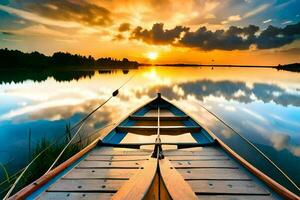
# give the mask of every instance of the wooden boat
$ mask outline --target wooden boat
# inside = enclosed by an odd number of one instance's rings
[[[254,199],[258,200],[273,199],[298,199],[300,198],[264,174],[238,155],[206,128],[202,126],[181,110],[163,98],[158,93],[158,97],[135,111],[130,115],[87,147],[53,170],[14,195],[10,199],[117,199],[131,200],[146,199],[174,199],[178,200],[191,199]],[[187,134],[195,142],[183,142]],[[154,140],[145,143],[145,138]],[[127,137],[133,138],[126,143]]]

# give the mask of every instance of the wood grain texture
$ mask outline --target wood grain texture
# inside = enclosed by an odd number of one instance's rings
[[[178,121],[172,120],[169,121],[165,120],[166,121],[161,121],[160,124],[162,126],[182,126],[184,125],[182,121]],[[156,120],[150,121],[151,120],[143,121],[138,121],[133,125],[136,126],[156,126],[157,124],[157,117]]]
[[[144,169],[142,169],[128,180],[129,181],[125,182],[115,195],[114,195],[112,199],[117,200],[139,200],[144,199],[147,195],[148,191],[150,190],[155,177],[157,171],[157,167],[158,163],[157,164],[157,159],[151,158],[146,162],[144,164]]]
[[[103,155],[105,156],[99,155],[90,155],[84,160],[88,160],[103,161],[132,161],[145,160],[149,158],[149,156],[107,156]]]
[[[104,179],[88,180],[76,179],[72,180],[68,179],[60,179],[50,187],[47,191],[50,192],[101,192],[115,192],[128,180],[102,180]]]
[[[76,169],[76,168],[72,170],[67,174],[62,178],[64,179],[128,179],[135,173],[141,169]]]
[[[229,157],[220,155],[220,156],[211,155],[207,156],[203,155],[205,156],[179,156],[175,155],[177,156],[167,156],[170,161],[188,161],[205,160],[229,160]]]
[[[102,161],[85,160],[81,162],[76,166],[77,169],[82,168],[136,168],[136,169],[140,167],[143,162],[144,161],[120,161],[118,162]]]
[[[162,179],[166,187],[169,194],[173,200],[190,200],[197,199],[197,197],[189,185],[171,164],[169,160],[165,158],[160,160],[159,161],[159,166]]]
[[[195,161],[173,161],[171,162],[174,167],[177,168],[236,168],[237,170],[238,166],[238,165],[233,162],[229,160],[197,160]]]
[[[196,147],[195,150],[188,150],[191,148],[186,149],[174,150],[168,150],[164,151],[164,155],[169,156],[180,155],[185,156],[189,155],[189,156],[206,155],[226,155],[223,150],[220,149],[215,147]],[[194,149],[193,147],[192,149]]]
[[[238,194],[243,195],[241,194],[256,195],[269,195],[270,193],[266,190],[264,189],[253,181],[237,181],[211,180],[210,181],[206,180],[191,180],[186,182],[192,187],[193,191],[197,194],[210,194],[214,195],[223,194]]]
[[[189,116],[160,116],[160,121],[181,121],[189,119]],[[150,116],[151,117],[143,116],[132,116],[134,115],[130,116],[130,119],[137,121],[156,121],[157,123],[157,116],[152,117]]]
[[[274,198],[272,196],[268,195],[198,195],[196,196],[200,199],[198,200],[273,200]]]
[[[199,180],[203,179],[208,180],[249,180],[251,179],[249,176],[237,169],[222,169],[214,168],[216,169],[206,168],[197,168],[195,169],[177,169],[184,178],[185,179],[193,180],[197,179]]]
[[[197,132],[201,130],[201,127],[197,126],[161,126],[160,129],[160,134],[171,135],[179,135],[184,133]],[[152,135],[157,133],[157,126],[118,126],[117,129],[118,131],[127,132],[143,135]]]
[[[109,200],[112,198],[113,194],[114,193],[85,193],[59,192],[46,192],[42,194],[38,199],[47,200]]]
[[[172,116],[176,116],[171,112],[169,111],[171,110],[165,109],[161,109],[160,111],[160,115],[163,116],[171,117]],[[152,109],[147,112],[144,116],[157,117],[158,111],[157,113],[157,108],[153,109]]]

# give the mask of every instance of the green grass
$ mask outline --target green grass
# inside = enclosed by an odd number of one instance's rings
[[[29,147],[29,151],[32,151],[30,158],[33,159],[45,149],[48,148],[29,168],[15,188],[13,193],[14,193],[36,180],[40,177],[46,172],[62,150],[72,137],[70,129],[70,123],[66,124],[65,138],[58,144],[52,145],[51,141],[44,138],[31,150]],[[0,184],[0,198],[3,198],[11,186],[18,177],[22,170],[18,171],[13,174],[9,174],[7,165],[0,164],[0,173],[4,173],[3,174],[5,178]],[[60,164],[78,152],[87,145],[90,143],[89,139],[82,140],[79,134],[79,140],[75,143],[70,145],[63,154],[57,163],[56,166]],[[50,144],[52,146],[49,148]]]

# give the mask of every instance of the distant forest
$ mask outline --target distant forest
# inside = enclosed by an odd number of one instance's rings
[[[278,65],[276,68],[279,70],[283,70],[295,72],[300,72],[300,63],[294,63],[292,64],[282,65]]]
[[[83,56],[76,54],[72,54],[65,52],[56,52],[51,56],[47,56],[38,52],[26,53],[16,50],[0,49],[0,70],[30,70],[65,69],[82,69],[80,70],[89,69],[101,69],[118,68],[122,69],[127,68],[135,68],[139,66],[139,63],[135,61],[130,61],[126,58],[119,60],[112,58],[102,58],[96,59],[91,56]]]

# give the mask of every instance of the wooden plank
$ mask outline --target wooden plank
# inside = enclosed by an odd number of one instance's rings
[[[128,180],[112,180],[94,179],[90,180],[74,179],[60,179],[50,187],[47,191],[50,192],[115,192]]]
[[[155,121],[138,121],[134,123],[134,126],[156,126],[157,124],[157,120]]]
[[[147,194],[151,187],[155,177],[157,170],[157,159],[153,158],[151,158],[144,164],[144,168],[140,170],[126,182],[122,186],[118,191],[112,198],[112,199],[117,200],[137,200],[144,199],[147,195]]]
[[[161,176],[164,184],[165,185],[168,192],[172,199],[177,200],[188,200],[197,199],[197,197],[190,186],[187,183],[183,178],[171,164],[169,160],[165,158],[160,160],[159,159],[159,164]]]
[[[170,110],[166,109],[161,109],[160,111],[160,115],[163,116],[165,116],[170,117],[175,116]],[[157,108],[153,109],[152,109],[147,112],[144,116],[151,117],[157,117]]]
[[[114,148],[111,150],[102,150],[101,148],[97,148],[93,150],[88,154],[90,155],[94,155],[111,156],[149,156],[151,153],[152,152],[148,150],[144,150],[140,149],[138,150],[134,149],[134,151],[127,150],[114,150],[117,149],[125,149],[123,148]],[[111,146],[110,148],[112,148]]]
[[[94,155],[87,156],[85,160],[89,160],[102,161],[134,161],[145,160],[149,158],[149,156],[108,156],[96,155],[98,156]]]
[[[144,199],[147,200],[158,200],[163,198],[160,198],[161,191],[159,187],[162,184],[159,184],[160,180],[158,173],[157,174],[156,172],[155,177],[150,188],[147,193],[147,194]],[[166,200],[165,198],[164,200]]]
[[[125,155],[123,156],[132,155],[150,155],[151,153],[152,152],[148,150],[136,149],[130,149],[122,148],[104,147],[99,147],[101,148],[96,148],[92,150],[89,154],[90,155],[111,155],[120,156]]]
[[[131,153],[126,152],[122,153],[124,152],[115,152],[110,154],[108,153],[104,154],[106,153],[96,153],[92,152],[88,155],[97,156],[148,156],[152,154],[149,152],[129,152]]]
[[[178,153],[174,152],[175,153],[171,152],[167,154],[163,154],[166,156],[226,156],[226,154],[222,153],[217,153],[219,152],[213,153],[209,152],[205,153],[207,152],[192,153],[194,152],[182,152]]]
[[[190,151],[182,152],[174,152],[176,151],[172,152],[164,153],[165,156],[225,156],[229,157],[225,154],[220,152],[188,152]]]
[[[160,116],[160,120],[161,122],[164,121],[181,121],[189,119],[189,116],[185,115],[186,116]],[[130,116],[130,119],[137,121],[156,121],[157,123],[157,116],[153,117],[149,116],[132,116],[134,115]]]
[[[160,116],[176,116],[168,109],[160,109]]]
[[[201,127],[199,126],[161,126],[160,129],[160,134],[175,135],[183,134],[184,133],[197,132],[201,130]],[[157,126],[118,126],[117,129],[118,131],[134,133],[142,135],[147,135],[156,134],[157,132]]]
[[[273,200],[272,196],[268,195],[197,195],[197,197],[201,200],[205,199],[206,200]]]
[[[141,165],[143,161],[128,161],[118,162],[100,161],[93,161],[85,160],[81,162],[75,167],[78,168],[139,168]]]
[[[38,199],[49,200],[72,200],[100,200],[98,199],[105,200],[109,200],[112,198],[113,194],[114,193],[81,193],[63,192],[46,192],[42,194]]]
[[[219,181],[213,180],[191,180],[186,182],[192,187],[193,191],[197,194],[215,194],[213,195],[222,194],[238,194],[257,195],[269,195],[270,193],[266,190],[264,189],[253,181],[231,181],[217,180]]]
[[[194,169],[177,169],[185,179],[193,180],[197,179],[199,180],[203,179],[210,180],[251,180],[251,178],[244,173],[237,169],[222,169],[214,168],[216,169],[206,168],[198,168]]]
[[[168,121],[164,120],[166,121],[161,121],[160,125],[163,126],[182,126],[184,125],[182,121],[178,121],[172,120]],[[156,121],[148,121],[150,120],[144,121],[138,121],[133,125],[136,126],[156,126],[157,124],[157,119],[156,117]]]
[[[173,161],[171,162],[174,167],[177,168],[238,168],[238,165],[233,162],[229,160],[203,160],[197,161],[197,160],[195,161]]]
[[[166,121],[160,121],[160,126],[184,126],[184,123],[181,121],[168,121],[164,120]]]
[[[146,113],[143,115],[146,116],[157,117],[158,113],[157,109],[151,109]]]
[[[188,155],[192,156],[201,155],[226,155],[223,151],[218,148],[212,147],[196,147],[201,149],[197,150],[190,150],[186,149],[176,150],[166,150],[164,151],[164,155],[168,156],[181,155],[183,156]]]
[[[214,156],[209,156],[203,155],[205,156],[165,156],[171,161],[185,161],[202,160],[229,160],[229,157],[228,156],[224,156],[220,155],[218,156],[212,155]]]
[[[135,169],[77,169],[75,168],[63,177],[65,179],[110,179],[127,179],[139,170]]]

